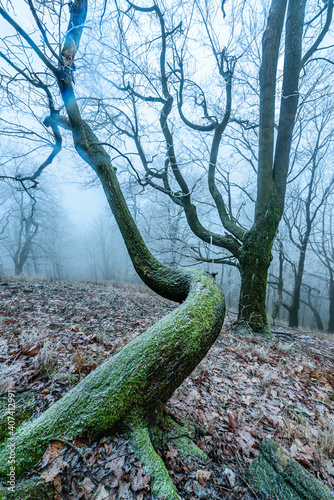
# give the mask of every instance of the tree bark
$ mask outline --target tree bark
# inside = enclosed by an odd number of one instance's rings
[[[241,286],[239,302],[239,310],[238,319],[242,321],[246,321],[252,330],[271,336],[267,318],[266,307],[267,281],[268,271],[272,258],[272,247],[279,221],[279,216],[276,202],[275,193],[273,192],[269,200],[264,213],[253,226],[244,236],[243,243],[239,250],[239,266],[241,277]]]
[[[24,473],[38,461],[48,446],[51,437],[64,437],[68,439],[87,430],[95,435],[108,434],[115,426],[129,429],[134,437],[138,455],[150,453],[151,459],[145,465],[152,478],[152,485],[157,497],[169,491],[171,483],[166,472],[164,474],[168,487],[161,489],[157,478],[161,472],[158,458],[147,438],[148,419],[166,403],[176,389],[193,370],[205,355],[218,336],[224,317],[224,304],[222,292],[209,276],[197,271],[172,270],[166,269],[165,282],[177,280],[182,288],[189,291],[188,297],[182,305],[102,364],[38,418],[21,426],[15,434],[16,466],[17,475]],[[8,471],[9,448],[6,443],[1,446],[0,457],[0,474],[5,478]],[[137,432],[145,437],[144,450],[139,449]],[[168,498],[177,498],[169,493]],[[156,467],[160,470],[158,475]]]
[[[297,272],[295,275],[294,286],[291,306],[289,309],[289,326],[295,328],[299,328],[299,318],[300,296],[304,270],[306,253],[307,246],[308,244],[309,234],[305,237],[300,250],[299,259]]]
[[[241,285],[239,301],[238,321],[246,321],[253,331],[257,332],[264,333],[270,336],[270,332],[267,319],[266,308],[267,276],[269,266],[272,258],[271,251],[263,252],[258,245],[254,244],[251,247],[247,245],[243,245],[240,257],[240,263]]]
[[[334,331],[334,285],[333,272],[330,270],[329,295],[330,302],[329,307],[329,315],[328,332],[333,333]]]

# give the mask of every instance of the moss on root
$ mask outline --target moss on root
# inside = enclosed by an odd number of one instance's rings
[[[12,491],[7,488],[0,488],[0,500],[53,500],[54,496],[53,490],[53,486],[50,484],[45,484],[44,480],[35,480],[31,479],[26,481],[18,482],[15,486],[15,491]]]
[[[156,453],[151,440],[147,424],[141,419],[141,418],[135,417],[129,426],[130,432],[130,442],[137,456],[144,464],[145,472],[149,473],[151,477],[150,488],[151,488],[153,499],[176,500],[180,498],[174,485],[160,456]]]
[[[157,422],[149,426],[149,431],[152,443],[156,449],[160,448],[167,449],[169,443],[178,450],[180,456],[187,457],[195,457],[204,462],[208,461],[208,456],[196,445],[194,441],[196,434],[195,428],[189,422],[183,422],[180,424],[168,415],[162,415],[157,421]]]
[[[96,435],[109,433],[112,428],[133,421],[133,410],[145,418],[168,401],[175,390],[192,371],[206,354],[218,336],[224,317],[224,301],[222,292],[210,277],[198,271],[182,271],[185,280],[189,282],[190,293],[187,299],[182,305],[126,346],[118,353],[101,365],[34,421],[25,423],[15,432],[16,473],[17,477],[34,466],[47,448],[51,437],[65,437],[69,439],[87,430]],[[0,449],[0,475],[5,479],[8,472],[9,447],[4,442]],[[146,431],[139,427],[137,442],[147,440]],[[146,451],[148,458],[152,451]]]
[[[279,500],[334,500],[334,497],[326,487],[322,484],[311,474],[307,471],[297,462],[270,439],[265,439],[260,446],[260,454],[258,458],[253,461],[248,473],[248,479],[251,485],[255,490],[264,492],[270,497],[276,498]]]
[[[34,411],[34,396],[31,391],[27,391],[20,394],[13,394],[9,400],[8,394],[2,395],[0,398],[0,441],[9,437],[10,433],[9,430],[12,424],[16,428],[23,422],[31,417]]]

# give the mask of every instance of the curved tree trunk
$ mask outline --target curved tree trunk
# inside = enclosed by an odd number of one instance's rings
[[[18,476],[26,471],[38,461],[48,446],[52,437],[71,437],[82,434],[86,429],[95,435],[108,434],[115,426],[130,429],[133,436],[136,450],[145,463],[145,467],[152,477],[153,490],[156,496],[166,494],[168,499],[176,497],[167,473],[162,467],[161,460],[153,449],[148,437],[147,420],[166,403],[176,389],[193,370],[205,355],[218,336],[224,317],[224,303],[222,293],[210,277],[198,271],[175,271],[174,275],[167,269],[166,280],[175,279],[189,291],[189,295],[185,302],[178,308],[130,343],[95,370],[38,418],[21,426],[15,434],[16,472]],[[0,453],[0,471],[2,476],[6,476],[9,466],[7,462],[11,450],[3,443]],[[163,487],[160,487],[162,473],[164,478]],[[138,444],[142,438],[142,447]],[[150,460],[145,459],[149,454]]]
[[[128,209],[108,155],[86,122],[81,118],[71,84],[63,79],[59,83],[76,149],[80,155],[95,171],[101,180],[109,203],[123,236],[131,258],[139,275],[148,286],[163,296],[183,303],[178,308],[125,347],[90,374],[38,418],[21,426],[15,434],[16,470],[18,475],[26,471],[38,461],[49,444],[50,438],[65,436],[70,438],[87,430],[96,435],[108,433],[117,426],[130,430],[135,449],[152,478],[151,485],[154,498],[177,499],[177,493],[160,458],[154,450],[149,437],[147,421],[169,400],[175,390],[192,371],[206,354],[218,336],[223,322],[225,310],[223,294],[211,277],[199,271],[168,268],[155,259],[145,245]],[[3,444],[0,453],[0,475],[7,477],[9,448]]]

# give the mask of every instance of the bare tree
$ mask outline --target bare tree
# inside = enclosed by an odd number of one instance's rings
[[[180,384],[191,372],[206,353],[219,334],[224,317],[224,302],[221,290],[208,276],[196,271],[181,270],[164,266],[149,252],[128,210],[109,156],[86,121],[82,118],[73,89],[73,64],[86,20],[87,4],[86,0],[77,0],[71,4],[67,33],[58,53],[48,42],[48,35],[38,17],[40,13],[30,0],[29,4],[46,46],[38,47],[30,35],[16,22],[7,9],[0,7],[0,14],[17,32],[26,51],[26,43],[46,67],[46,80],[52,76],[57,85],[67,114],[67,118],[52,110],[46,122],[56,131],[61,124],[71,131],[76,150],[81,158],[95,171],[101,182],[138,274],[153,289],[164,296],[182,302],[181,306],[94,371],[64,397],[35,420],[21,427],[15,435],[16,451],[16,469],[18,475],[29,469],[44,452],[49,437],[62,435],[73,436],[87,429],[98,434],[109,431],[113,426],[121,424],[129,430],[135,450],[143,459],[152,478],[152,490],[154,497],[178,498],[177,492],[160,458],[154,450],[149,435],[149,416],[160,415],[164,404]],[[31,85],[37,84],[34,74],[20,60],[20,68],[13,62],[14,56],[13,52],[10,57],[2,56],[10,67]],[[4,443],[0,450],[0,474],[6,476],[8,465],[8,448]],[[39,7],[47,9],[44,3],[37,2]],[[43,88],[48,95],[49,87]],[[36,181],[32,174],[30,182]],[[48,56],[43,52],[44,47],[48,52]]]
[[[34,243],[40,227],[36,217],[36,200],[26,196],[24,192],[21,191],[14,194],[14,203],[12,203],[4,217],[7,217],[8,223],[6,227],[7,231],[2,240],[1,245],[6,248],[14,263],[14,274],[21,275],[29,257],[32,255]]]
[[[281,251],[284,259],[291,267],[293,275],[293,287],[290,303],[282,300],[282,305],[289,311],[289,327],[299,327],[299,310],[306,257],[312,230],[320,210],[325,204],[333,189],[334,178],[326,175],[327,159],[331,153],[333,147],[332,140],[332,131],[330,123],[330,114],[326,113],[321,115],[314,123],[315,127],[315,142],[313,146],[311,138],[303,155],[299,152],[306,163],[303,167],[303,176],[290,192],[286,209],[283,218],[288,230],[289,238],[296,253],[283,251],[283,244],[281,240]],[[307,149],[311,149],[307,157]]]
[[[311,244],[316,255],[327,271],[329,308],[329,313],[328,330],[330,333],[334,332],[334,250],[333,217],[332,200],[328,199],[322,208],[321,219],[321,225],[317,232],[314,236]]]
[[[98,64],[91,74],[95,85],[108,84],[107,95],[113,95],[112,101],[101,96],[87,100],[86,106],[99,117],[106,134],[106,142],[117,157],[117,147],[135,148],[126,158],[142,187],[149,186],[168,196],[182,210],[192,232],[204,242],[228,251],[229,260],[237,265],[241,276],[239,319],[248,321],[254,330],[269,333],[266,315],[266,295],[267,273],[272,257],[272,245],[283,213],[291,150],[301,131],[293,136],[298,107],[313,99],[314,93],[326,85],[323,65],[314,79],[310,69],[319,68],[319,59],[315,55],[331,24],[333,4],[329,2],[318,17],[310,6],[305,24],[305,1],[291,2],[274,0],[268,13],[264,33],[258,20],[256,25],[262,35],[262,54],[258,37],[237,23],[239,16],[247,25],[247,16],[255,17],[242,1],[230,14],[234,27],[234,39],[224,48],[220,42],[218,28],[228,30],[228,25],[220,25],[218,17],[224,18],[213,2],[202,3],[198,1],[185,3],[192,16],[184,17],[185,4],[177,2],[168,7],[163,2],[147,7],[138,6],[131,2],[120,2],[100,24],[101,33],[113,32],[118,34],[112,40],[104,36],[94,44],[94,59]],[[253,193],[239,182],[235,182],[229,165],[232,145],[238,153],[238,161],[247,165],[256,176],[256,188]],[[203,47],[202,57],[212,58],[213,63],[205,69],[211,73],[200,78],[201,70],[197,62],[199,48],[194,39]],[[244,216],[235,202],[241,195],[254,204],[254,216],[247,205]],[[210,228],[210,220],[215,222],[215,230]],[[251,75],[259,69],[259,77]],[[282,94],[278,105],[277,93]],[[234,112],[233,99],[238,109]],[[302,100],[298,99],[302,87]],[[106,66],[111,76],[106,75]]]

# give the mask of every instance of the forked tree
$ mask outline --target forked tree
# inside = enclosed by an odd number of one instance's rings
[[[237,3],[231,8],[226,2],[227,15],[235,23],[232,43],[225,37],[227,47],[223,47],[221,30],[228,28],[218,24],[224,15],[214,3],[193,1],[171,4],[157,3],[143,7],[131,2],[119,3],[108,11],[90,35],[90,41],[87,49],[92,85],[91,97],[85,103],[108,131],[109,145],[125,144],[132,171],[142,186],[148,186],[168,196],[183,212],[190,230],[201,240],[214,247],[223,260],[237,265],[241,278],[239,305],[239,320],[246,320],[253,330],[269,333],[266,312],[267,273],[272,257],[272,246],[283,211],[288,176],[291,171],[290,153],[296,142],[303,141],[299,130],[294,132],[298,109],[315,97],[326,84],[325,57],[318,57],[317,51],[331,23],[333,6],[330,0],[320,12],[305,2],[273,1],[264,28],[253,18],[253,30],[243,27],[237,16],[246,24],[251,13],[242,2],[245,13],[241,14]],[[229,178],[228,163],[244,163],[240,172],[238,189]],[[247,208],[247,217],[238,216],[239,199],[244,195],[254,199],[255,207]],[[241,177],[249,175],[245,163],[257,182],[256,195],[247,193]],[[212,60],[203,73],[201,56]],[[261,55],[258,45],[257,31],[263,34]],[[103,96],[93,90],[105,85],[106,91]],[[212,209],[206,217],[204,205]],[[185,19],[184,8],[191,14]],[[109,32],[115,33],[114,37],[108,37]],[[140,160],[136,162],[134,152]]]
[[[18,178],[19,182],[33,183],[61,148],[61,127],[71,132],[75,149],[82,160],[93,169],[100,180],[137,272],[148,286],[163,296],[182,303],[178,308],[106,361],[40,416],[18,428],[15,437],[17,475],[24,473],[39,460],[52,438],[65,436],[69,439],[87,430],[96,435],[108,433],[117,426],[128,429],[135,449],[152,477],[151,485],[154,498],[176,499],[178,495],[160,458],[154,449],[150,437],[152,421],[164,425],[163,407],[175,390],[203,358],[219,334],[224,317],[224,301],[222,292],[211,277],[201,272],[165,267],[151,254],[144,243],[124,200],[110,156],[90,125],[82,116],[73,87],[74,62],[86,21],[88,0],[75,0],[70,3],[68,28],[63,43],[56,47],[45,24],[57,11],[62,21],[64,3],[26,0],[42,38],[41,45],[13,17],[10,1],[0,4],[0,14],[16,33],[17,37],[9,37],[6,46],[9,51],[0,55],[11,72],[10,78],[24,79],[30,86],[42,90],[47,96],[50,112],[43,122],[54,134],[54,147],[50,155],[34,174]],[[168,125],[168,117],[173,101],[166,80],[163,84],[161,123],[167,142],[167,161],[180,187],[179,197],[191,226],[207,240],[222,243],[239,259],[242,281],[240,309],[256,330],[266,329],[265,299],[267,270],[271,259],[271,247],[283,209],[286,179],[293,128],[298,100],[298,84],[301,67],[310,59],[322,41],[331,21],[333,0],[326,3],[326,21],[314,43],[302,57],[302,48],[305,2],[301,0],[273,0],[263,38],[262,61],[260,72],[260,107],[258,189],[255,218],[252,228],[246,231],[229,218],[221,195],[215,183],[216,156],[221,138],[230,114],[229,97],[223,122],[213,123],[214,137],[209,169],[210,189],[228,236],[210,233],[200,224],[189,192],[176,162],[172,137]],[[280,118],[274,156],[274,124],[277,63],[285,19],[285,61]],[[165,62],[166,36],[160,7],[155,3],[143,11],[157,17],[162,29],[160,61],[162,73],[166,74]],[[0,449],[0,474],[5,479],[9,469],[9,448],[4,442]],[[67,115],[61,115],[55,103],[57,91]],[[232,76],[230,68],[225,76],[228,97]],[[22,47],[21,58],[17,57],[17,38]],[[144,10],[127,1],[129,10]],[[45,12],[44,23],[39,17]]]

